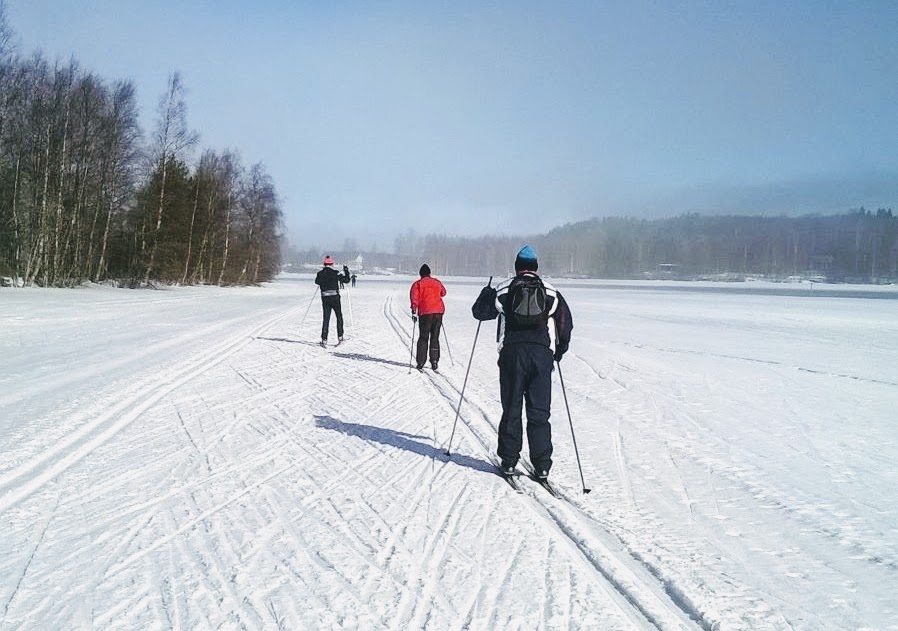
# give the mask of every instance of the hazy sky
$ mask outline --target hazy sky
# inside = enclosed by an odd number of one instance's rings
[[[287,0],[6,0],[8,19],[24,54],[40,49],[50,59],[71,57],[108,80],[132,79],[137,87],[144,129],[150,131],[170,72],[179,71],[187,85],[188,124],[201,135],[200,148],[238,148],[245,164],[264,162],[280,193],[290,239],[297,245],[341,246],[345,238],[391,250],[395,234],[409,230],[465,235],[538,233],[568,222],[603,215],[668,216],[684,212],[759,213],[841,212],[858,206],[898,208],[898,2],[892,1],[585,1],[538,0],[309,2]]]

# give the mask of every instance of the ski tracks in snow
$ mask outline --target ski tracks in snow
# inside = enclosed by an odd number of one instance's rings
[[[154,378],[132,384],[128,390],[109,400],[98,399],[75,418],[67,435],[41,452],[22,459],[0,476],[0,510],[8,519],[8,543],[28,534],[28,521],[46,511],[47,498],[56,495],[55,505],[43,519],[49,525],[57,511],[66,515],[57,520],[48,536],[46,527],[25,563],[17,561],[18,555],[9,555],[3,564],[4,572],[19,570],[22,577],[6,598],[0,626],[23,619],[20,607],[30,611],[31,622],[22,626],[45,625],[56,619],[60,626],[129,626],[130,612],[158,604],[155,618],[174,628],[182,627],[186,604],[178,572],[154,562],[145,578],[151,585],[149,592],[159,591],[159,599],[151,598],[141,589],[135,598],[123,591],[114,602],[94,607],[90,595],[102,592],[99,586],[132,581],[134,566],[147,567],[140,561],[158,551],[182,548],[184,533],[197,529],[215,513],[238,501],[290,467],[285,465],[212,507],[200,508],[193,500],[199,490],[230,476],[250,475],[255,468],[266,468],[274,458],[270,453],[214,471],[199,442],[178,412],[179,425],[189,443],[190,456],[173,460],[168,478],[149,489],[141,474],[156,462],[145,463],[146,456],[134,453],[136,459],[129,462],[131,446],[126,445],[123,453],[112,453],[105,447],[142,417],[153,415],[160,404],[190,382],[203,376],[250,344],[255,337],[284,318],[296,315],[293,307],[252,325],[234,328],[226,338],[179,363],[162,367]],[[186,462],[201,461],[204,475],[179,485],[176,481]],[[118,462],[111,477],[91,478],[91,470],[110,466],[112,454]],[[56,593],[67,594],[69,598],[33,598],[49,581]],[[69,568],[69,576],[46,567],[47,557],[61,556],[60,566]],[[177,519],[168,507],[175,504],[186,506]],[[153,427],[153,439],[170,431]],[[67,533],[73,538],[66,546],[60,539]],[[25,582],[29,596],[18,597]],[[165,533],[147,540],[147,533]],[[85,472],[83,462],[92,462]],[[86,598],[71,597],[81,592]],[[170,456],[161,454],[163,463]],[[31,563],[38,556],[42,563]]]
[[[634,624],[646,624],[658,629],[691,629],[706,626],[695,622],[701,616],[680,598],[672,598],[657,578],[646,571],[641,562],[629,555],[618,540],[578,508],[579,502],[569,490],[561,490],[566,502],[553,498],[535,483],[525,484],[525,495],[521,500],[527,508],[527,514],[539,522],[551,536],[554,550],[564,551],[587,576],[591,576],[622,614],[627,615]],[[438,394],[443,407],[458,415],[459,429],[467,434],[478,455],[493,459],[490,446],[494,444],[497,427],[490,419],[491,415],[487,405],[480,402],[467,391],[461,401],[461,387],[443,373],[437,374],[425,371],[427,384]],[[410,342],[404,334],[400,317],[394,314],[389,297],[384,304],[383,313],[390,321],[398,342]],[[526,457],[522,457],[522,465],[530,471]],[[499,412],[492,406],[492,417]],[[551,563],[547,558],[546,565],[551,568]]]
[[[566,488],[561,502],[525,480],[525,493],[517,496],[490,470],[498,402],[470,382],[451,458],[445,456],[448,427],[458,406],[464,366],[444,367],[442,374],[407,372],[410,330],[391,294],[357,304],[344,347],[323,349],[315,345],[317,322],[298,328],[305,300],[253,326],[243,327],[186,361],[162,367],[155,378],[134,384],[112,401],[96,401],[61,441],[18,462],[0,476],[0,512],[12,519],[8,537],[26,551],[9,555],[0,568],[20,578],[4,588],[2,626],[215,628],[430,629],[545,628],[695,630],[689,611],[606,530],[582,510],[585,501]],[[31,516],[47,525],[41,534],[31,532]]]
[[[345,346],[319,348],[319,314],[306,313],[309,297],[280,282],[266,300],[213,317],[185,309],[172,321],[134,317],[145,298],[115,313],[54,356],[54,345],[88,321],[53,331],[39,358],[17,362],[29,387],[4,399],[23,418],[3,427],[12,444],[0,469],[0,628],[495,629],[748,629],[835,628],[841,620],[863,619],[863,611],[839,616],[806,605],[776,573],[794,577],[795,590],[820,577],[846,594],[858,563],[883,576],[883,603],[895,561],[893,542],[865,531],[864,513],[878,504],[827,505],[824,495],[766,476],[749,450],[766,449],[781,435],[738,426],[730,441],[713,431],[729,403],[712,415],[701,395],[746,406],[752,393],[744,386],[714,394],[729,383],[701,372],[706,354],[677,353],[685,369],[640,354],[640,346],[597,344],[598,336],[585,336],[564,361],[573,412],[592,495],[581,495],[562,406],[555,413],[557,463],[552,478],[565,498],[559,501],[525,478],[519,495],[491,471],[500,408],[491,327],[484,326],[451,446],[448,440],[468,362],[462,329],[472,322],[455,301],[447,316],[459,362],[443,362],[441,374],[409,370],[411,324],[400,282],[366,283],[349,314]],[[780,366],[714,356],[713,368],[758,366],[766,391],[788,395],[790,388],[814,386],[796,377],[826,380],[826,387],[883,386]],[[85,343],[110,323],[141,326],[150,320],[156,333],[103,340],[103,352],[84,355],[87,375],[68,369],[48,380],[47,365],[98,348]],[[821,467],[837,446],[810,432],[790,450]],[[737,512],[746,508],[777,516],[777,529],[751,533]],[[850,472],[846,466],[826,478],[834,491]],[[801,411],[786,408],[785,422],[802,426]],[[118,341],[150,341],[131,354]],[[38,340],[45,331],[25,328],[22,339]],[[251,289],[228,300],[265,298]],[[657,378],[663,369],[679,371],[673,377]],[[846,598],[846,608],[866,601]]]
[[[24,462],[0,475],[0,512],[7,510],[98,448],[168,394],[233,355],[276,322],[293,314],[298,308],[294,309],[235,334],[183,364],[170,367],[156,380],[132,385],[131,391],[110,401],[93,406],[89,412],[85,413],[83,423],[69,435]],[[108,408],[93,418],[89,417],[90,412],[96,412],[104,407]]]

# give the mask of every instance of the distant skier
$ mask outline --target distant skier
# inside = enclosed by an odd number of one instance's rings
[[[554,367],[553,360],[560,362],[569,345],[573,325],[571,313],[561,293],[537,276],[538,262],[536,252],[526,244],[518,253],[514,263],[516,275],[495,287],[485,286],[472,307],[473,316],[480,321],[499,318],[498,331],[500,394],[503,411],[498,430],[498,453],[503,474],[513,475],[523,444],[522,421],[522,401],[526,405],[527,433],[531,462],[538,477],[546,479],[552,466],[553,449],[549,419],[551,406],[551,374]]]
[[[338,273],[333,267],[334,262],[331,256],[327,255],[322,262],[324,266],[316,275],[315,282],[320,288],[323,313],[323,321],[320,346],[325,347],[327,343],[331,312],[335,312],[338,338],[339,342],[343,342],[344,326],[339,289],[340,284],[349,281],[349,271],[347,266],[343,265],[343,274]]]
[[[418,322],[419,328],[419,337],[417,345],[416,366],[419,371],[423,369],[428,354],[432,370],[437,371],[440,357],[440,345],[439,340],[443,316],[445,309],[442,297],[446,295],[445,287],[439,280],[431,276],[431,270],[425,262],[419,270],[420,279],[414,282],[410,289],[410,301],[413,320]]]

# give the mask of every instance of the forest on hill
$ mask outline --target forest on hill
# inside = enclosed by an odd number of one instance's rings
[[[540,272],[557,276],[628,279],[653,278],[740,280],[750,276],[774,279],[800,278],[833,282],[879,283],[898,282],[898,220],[889,207],[872,212],[863,208],[842,214],[790,217],[685,215],[655,220],[620,217],[599,218],[568,224],[539,235],[468,237],[436,235],[417,236],[412,230],[397,238],[392,253],[359,251],[351,241],[340,252],[328,252],[363,269],[380,268],[413,273],[426,261],[436,274],[469,276],[504,275],[513,268],[514,256],[523,243],[530,243],[538,250]],[[323,251],[315,248],[289,254],[288,261],[297,268],[319,264]]]

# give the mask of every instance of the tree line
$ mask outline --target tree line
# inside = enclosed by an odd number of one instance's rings
[[[435,273],[447,275],[503,275],[512,270],[515,253],[524,242],[537,248],[541,272],[558,276],[629,279],[667,277],[687,279],[709,277],[736,280],[750,275],[778,279],[794,276],[839,282],[898,282],[898,221],[891,209],[881,208],[874,212],[863,208],[837,215],[777,216],[707,216],[692,214],[653,220],[617,217],[587,220],[559,227],[541,235],[468,238],[433,235],[418,237],[411,231],[396,240],[396,251],[400,258],[426,260]]]
[[[132,287],[154,283],[256,283],[272,279],[280,269],[281,210],[273,181],[260,162],[245,169],[236,150],[203,150],[196,164],[190,164],[190,157],[197,148],[198,136],[188,128],[182,78],[173,72],[159,101],[156,122],[148,139],[139,127],[135,90],[131,81],[109,82],[79,66],[75,60],[51,63],[38,52],[26,57],[18,54],[11,45],[12,36],[0,1],[0,274],[43,286],[69,286],[86,281],[122,280]]]
[[[620,217],[596,218],[558,227],[545,234],[510,236],[458,237],[433,234],[419,235],[412,229],[396,237],[393,252],[362,252],[354,248],[328,252],[342,261],[352,261],[361,255],[365,268],[387,268],[395,272],[413,274],[426,261],[436,275],[505,277],[513,268],[514,258],[523,243],[533,244],[539,255],[539,271],[555,276],[628,279],[655,278],[739,280],[751,276],[780,280],[795,276],[814,280],[866,283],[898,282],[898,219],[888,207],[873,212],[862,208],[837,215],[775,216],[706,216],[691,214],[652,220]],[[320,264],[321,250],[313,248],[289,254],[290,263],[298,267]]]

